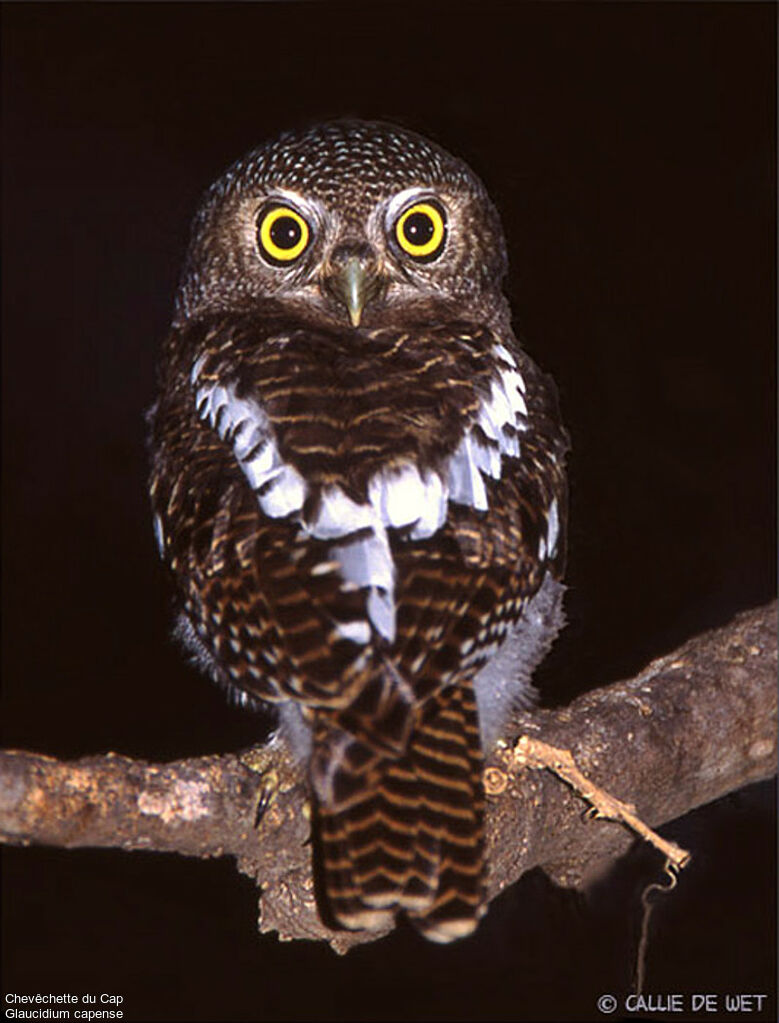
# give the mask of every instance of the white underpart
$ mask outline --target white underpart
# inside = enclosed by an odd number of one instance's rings
[[[370,626],[391,643],[395,636],[394,565],[386,529],[404,529],[411,540],[428,539],[445,523],[448,501],[486,512],[489,500],[484,478],[501,479],[503,457],[520,457],[519,435],[527,429],[526,387],[511,353],[499,344],[493,351],[505,364],[479,409],[475,421],[441,470],[421,473],[415,465],[407,463],[380,470],[368,481],[368,502],[356,503],[338,485],[323,488],[315,515],[308,520],[302,513],[309,490],[301,474],[281,457],[268,416],[256,400],[237,396],[234,385],[199,379],[206,357],[196,360],[191,373],[198,413],[231,446],[263,512],[271,518],[296,517],[304,534],[329,543],[328,558],[337,562],[345,585],[368,589],[367,612]],[[339,624],[337,628],[341,636],[358,644],[368,644],[371,633],[366,621]],[[541,556],[553,551],[559,529],[557,506],[554,501],[548,513],[548,533]]]
[[[533,689],[531,680],[535,669],[547,653],[564,622],[562,603],[565,587],[548,573],[541,587],[525,607],[522,617],[507,634],[494,655],[476,675],[474,682],[483,750],[489,751],[509,726],[513,713],[532,702]]]

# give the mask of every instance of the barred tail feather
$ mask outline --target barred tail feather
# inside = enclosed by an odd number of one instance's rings
[[[411,747],[411,758],[422,785],[425,810],[421,827],[435,838],[439,857],[435,894],[423,913],[410,914],[415,925],[429,940],[447,942],[473,933],[484,910],[484,793],[482,781],[483,761],[474,691],[470,683],[462,683],[445,695],[437,712],[425,721],[415,734]]]
[[[483,911],[484,798],[481,777],[482,761],[474,695],[470,683],[459,684],[441,696],[413,732],[406,753],[394,759],[370,750],[363,742],[333,727],[326,742],[327,756],[313,757],[314,785],[318,797],[324,895],[335,922],[349,929],[379,929],[389,923],[397,911],[404,910],[417,928],[431,941],[448,942],[473,932]],[[328,783],[316,770],[316,764],[329,763]],[[330,758],[334,748],[341,754],[335,762]]]

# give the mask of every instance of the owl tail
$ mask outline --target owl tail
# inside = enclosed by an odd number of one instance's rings
[[[318,800],[322,882],[328,906],[336,922],[347,929],[379,929],[389,923],[397,910],[404,910],[419,931],[432,941],[448,942],[472,933],[484,911],[484,800],[479,729],[472,684],[458,684],[436,699],[412,732],[406,750],[395,758],[339,728],[336,722],[320,728],[311,767]]]

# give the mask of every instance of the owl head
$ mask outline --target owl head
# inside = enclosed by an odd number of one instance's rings
[[[348,329],[368,328],[426,314],[447,315],[490,323],[508,316],[500,286],[506,270],[505,245],[499,219],[481,182],[464,163],[413,132],[382,123],[350,121],[328,122],[305,131],[285,133],[239,160],[208,190],[193,225],[192,237],[176,305],[175,325],[212,313],[247,312],[269,302],[297,315]]]

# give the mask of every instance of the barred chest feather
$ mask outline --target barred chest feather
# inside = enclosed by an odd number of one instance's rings
[[[331,858],[354,844],[341,823],[358,811],[388,827],[385,800],[417,829],[422,795],[407,803],[401,756],[417,757],[413,784],[423,786],[429,759],[443,756],[452,777],[441,784],[468,789],[468,813],[482,819],[480,757],[470,751],[469,728],[487,749],[498,738],[514,708],[528,696],[531,676],[562,624],[565,492],[562,468],[567,439],[559,424],[554,387],[511,339],[463,322],[368,331],[315,329],[268,317],[233,316],[193,323],[169,341],[162,397],[153,415],[155,457],[152,492],[158,543],[184,597],[180,634],[203,667],[245,703],[257,697],[279,703],[283,736],[309,764]],[[381,897],[354,896],[352,866],[341,881],[328,869],[329,896],[346,926],[377,926],[384,915]],[[463,869],[468,878],[470,928],[481,901],[481,832],[476,830]],[[428,919],[431,895],[399,897],[393,880],[393,905]],[[426,871],[405,866],[403,886]],[[383,778],[379,798],[372,772]]]
[[[444,528],[450,508],[461,524],[455,535],[465,565],[518,569],[520,560],[534,564],[535,590],[548,568],[560,565],[560,470],[553,440],[544,378],[520,350],[511,351],[492,331],[460,322],[433,328],[315,331],[246,316],[197,324],[171,346],[177,354],[169,368],[180,380],[176,392],[189,408],[176,410],[176,431],[187,421],[195,434],[217,435],[231,452],[262,513],[268,520],[296,524],[298,541],[316,540],[323,559],[310,566],[311,577],[338,572],[343,593],[363,592],[366,614],[335,624],[336,635],[360,648],[376,639],[393,645],[397,635],[396,565],[391,546],[408,546],[452,531]],[[481,661],[498,646],[520,605],[516,601],[459,646],[463,661]],[[508,500],[517,504],[513,515],[503,514],[491,529],[488,516]],[[158,536],[165,547],[163,516],[157,513]]]

